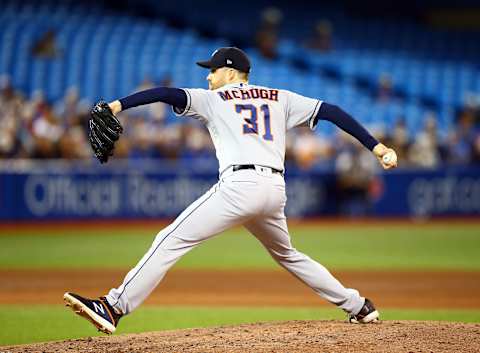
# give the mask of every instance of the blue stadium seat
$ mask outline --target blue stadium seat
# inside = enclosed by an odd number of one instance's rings
[[[303,48],[301,43],[292,39],[281,40],[278,50],[280,57],[276,62],[263,59],[255,48],[246,49],[253,63],[252,82],[291,90],[338,104],[355,114],[362,122],[392,126],[399,116],[405,116],[409,130],[413,133],[418,129],[427,109],[434,109],[442,126],[452,124],[455,109],[463,105],[468,92],[480,92],[480,69],[466,60],[458,62],[458,58],[479,58],[476,36],[460,36],[456,34],[429,32],[411,23],[385,23],[379,20],[366,22],[350,19],[339,13],[332,12],[331,17],[337,25],[334,32],[335,51],[323,54]],[[92,101],[102,97],[109,99],[131,93],[147,76],[156,81],[171,75],[174,85],[186,87],[206,87],[205,77],[207,72],[194,65],[196,60],[209,57],[216,48],[230,44],[226,39],[203,39],[193,30],[179,30],[170,28],[160,21],[146,20],[123,15],[105,15],[101,6],[85,6],[72,0],[24,1],[6,0],[0,15],[0,73],[10,74],[14,84],[29,95],[41,88],[49,99],[60,99],[68,87],[78,86],[80,95]],[[62,52],[61,56],[52,60],[33,58],[30,52],[32,44],[49,28],[55,28],[57,44]],[[391,76],[394,89],[402,95],[401,100],[383,104],[376,103],[372,97],[382,74]],[[285,21],[285,30],[293,36],[309,36],[305,26],[298,26],[297,16],[301,16],[305,24],[314,25],[318,14],[305,14],[298,8]],[[163,6],[171,12],[186,4],[179,0],[174,5],[163,2],[154,6]],[[305,60],[305,67],[298,69],[298,58]],[[205,8],[204,17],[195,16],[204,20],[212,14]],[[249,19],[251,29],[257,24],[253,19]]]

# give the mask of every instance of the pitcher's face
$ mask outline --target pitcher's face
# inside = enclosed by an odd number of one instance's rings
[[[209,90],[214,90],[223,86],[228,83],[228,71],[229,69],[225,67],[217,69],[211,69],[210,73],[208,74],[206,79],[207,79],[209,86]]]

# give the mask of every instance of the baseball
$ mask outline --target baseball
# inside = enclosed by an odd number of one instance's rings
[[[382,158],[383,163],[387,165],[391,165],[396,163],[396,155],[392,152],[387,152]]]

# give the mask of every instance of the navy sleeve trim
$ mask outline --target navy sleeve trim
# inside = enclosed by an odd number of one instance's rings
[[[358,122],[354,118],[337,106],[323,102],[314,120],[314,125],[320,120],[327,120],[333,123],[343,130],[348,133],[354,137],[364,145],[367,149],[372,150],[379,142]]]
[[[172,107],[174,112],[177,116],[183,116],[190,110],[192,102],[191,95],[189,91],[185,89],[183,89],[181,90],[185,92],[187,101],[184,107],[182,108],[176,107]]]
[[[166,87],[158,87],[138,92],[120,99],[120,102],[122,106],[122,111],[136,106],[148,104],[158,102],[162,102],[173,106],[179,109],[184,109],[187,105],[187,96],[184,90],[176,88]]]
[[[311,130],[314,130],[317,124],[318,120],[317,116],[322,103],[324,103],[323,102],[319,100],[318,99],[312,114],[308,121],[308,124]]]

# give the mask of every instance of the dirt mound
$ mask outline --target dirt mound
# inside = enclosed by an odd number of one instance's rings
[[[290,321],[288,322],[247,324],[243,325],[156,332],[81,339],[6,347],[0,347],[0,351],[12,353],[21,352],[154,352],[302,352],[391,352],[480,352],[480,324],[407,321],[388,321],[376,324],[364,325],[353,325],[337,321]]]

